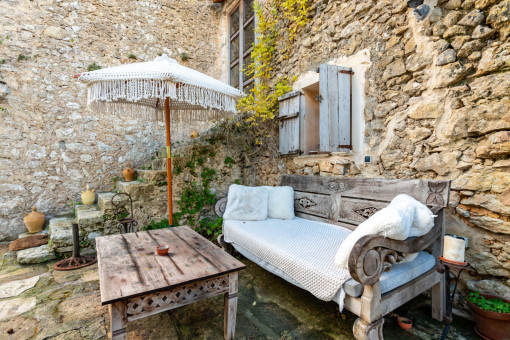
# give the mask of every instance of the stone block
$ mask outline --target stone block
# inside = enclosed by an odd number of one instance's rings
[[[492,36],[495,32],[495,30],[489,27],[485,26],[478,25],[475,29],[472,34],[472,38],[475,39],[484,39]]]
[[[55,254],[53,250],[47,245],[40,245],[42,246],[22,250],[18,251],[16,255],[17,257],[17,261],[22,264],[30,264],[41,263],[49,261],[55,259]]]
[[[467,57],[472,53],[476,51],[482,50],[485,45],[485,43],[479,40],[474,40],[472,41],[466,42],[458,52],[457,56],[460,58],[465,58]]]
[[[444,104],[437,102],[433,102],[429,103],[420,103],[414,106],[409,109],[409,117],[413,119],[434,119],[438,118],[443,114],[444,110]]]
[[[460,25],[466,26],[470,26],[474,27],[482,23],[485,17],[483,12],[479,9],[475,9],[469,13],[461,19],[458,23]]]
[[[157,158],[153,160],[152,159],[151,166],[152,170],[166,170],[167,165],[167,161],[166,158]]]
[[[98,206],[100,211],[104,212],[107,210],[114,209],[114,204],[111,202],[112,198],[118,193],[108,192],[106,193],[98,193]],[[126,195],[120,195],[115,197],[115,203],[121,205],[123,205],[130,201]]]
[[[150,198],[152,193],[154,192],[155,186],[151,184],[137,182],[136,180],[132,182],[117,182],[117,189],[119,192],[123,192],[127,193],[131,196],[133,200],[148,199]]]
[[[456,61],[457,59],[457,55],[454,49],[447,49],[437,57],[436,61],[436,65],[440,66],[448,64]]]
[[[79,211],[77,214],[77,219],[76,219],[81,231],[81,229],[85,229],[90,230],[91,227],[95,231],[94,227],[98,226],[103,223],[103,215],[104,215],[101,211],[95,210],[85,210],[83,211]]]
[[[466,77],[469,71],[463,64],[458,61],[457,62],[445,65],[440,72],[434,85],[437,88],[443,88],[456,83],[460,81]]]
[[[166,183],[167,181],[167,171],[165,170],[137,170],[138,175],[138,179],[144,180],[144,182],[155,184],[157,185],[161,183]]]

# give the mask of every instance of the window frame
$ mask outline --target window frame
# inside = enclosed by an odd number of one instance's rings
[[[254,41],[256,41],[255,29],[256,23],[256,16],[254,11],[252,16],[245,21],[244,17],[245,9],[245,2],[248,0],[240,0],[228,14],[228,32],[227,36],[228,40],[228,69],[227,76],[228,84],[231,85],[231,72],[234,67],[239,66],[239,77],[238,82],[239,86],[239,90],[244,91],[244,89],[250,86],[254,81],[253,74],[250,78],[245,80],[244,73],[245,69],[244,60],[253,52],[253,45],[245,51],[244,46],[245,35],[244,34],[246,28],[253,22],[254,24]],[[239,51],[238,57],[234,60],[231,59],[231,53],[232,41],[236,39],[238,37]],[[232,23],[231,16],[237,11],[239,14],[239,26],[236,31],[232,34]]]

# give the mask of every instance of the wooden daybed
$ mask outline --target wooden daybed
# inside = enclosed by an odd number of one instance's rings
[[[426,180],[407,180],[323,177],[290,175],[285,175],[281,178],[280,185],[294,187],[294,207],[296,216],[311,221],[320,221],[338,225],[354,230],[358,225],[377,211],[383,208],[398,194],[408,194],[429,207],[435,215],[434,226],[431,231],[420,237],[411,237],[403,241],[398,241],[375,235],[367,235],[358,240],[349,256],[349,271],[352,278],[349,290],[344,286],[345,293],[344,307],[359,316],[353,327],[354,336],[358,339],[383,339],[383,330],[384,316],[428,289],[432,289],[432,318],[442,321],[445,307],[444,286],[444,277],[435,270],[436,265],[429,264],[427,271],[389,291],[381,292],[381,274],[404,264],[399,263],[407,253],[414,253],[426,250],[435,257],[435,263],[441,254],[444,231],[444,209],[448,203],[450,181]],[[225,198],[219,200],[216,206],[216,213],[221,216],[227,203]],[[223,234],[217,239],[225,250],[231,250],[230,244],[226,243]],[[282,271],[267,269],[288,280]]]

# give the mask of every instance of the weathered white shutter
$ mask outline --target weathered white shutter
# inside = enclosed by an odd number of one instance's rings
[[[279,153],[285,155],[301,153],[301,132],[302,96],[301,91],[293,91],[279,98]]]
[[[352,130],[351,126],[352,122],[352,113],[351,102],[352,76],[353,72],[350,68],[333,65],[321,64],[319,68],[320,115],[319,130],[320,128],[320,151],[328,151],[333,152],[344,151],[348,151],[352,149]]]

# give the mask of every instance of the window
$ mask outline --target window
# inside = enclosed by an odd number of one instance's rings
[[[351,105],[352,99],[352,69],[333,65],[322,64],[319,68],[319,82],[313,84],[296,91],[287,94],[279,98],[280,103],[279,120],[279,150],[282,155],[299,154],[311,154],[348,151],[352,150],[352,109]]]
[[[229,22],[229,84],[234,87],[246,92],[253,86],[253,74],[249,78],[245,75],[247,66],[251,63],[251,54],[255,40],[255,18],[253,4],[253,0],[241,0],[239,4],[231,14]]]

